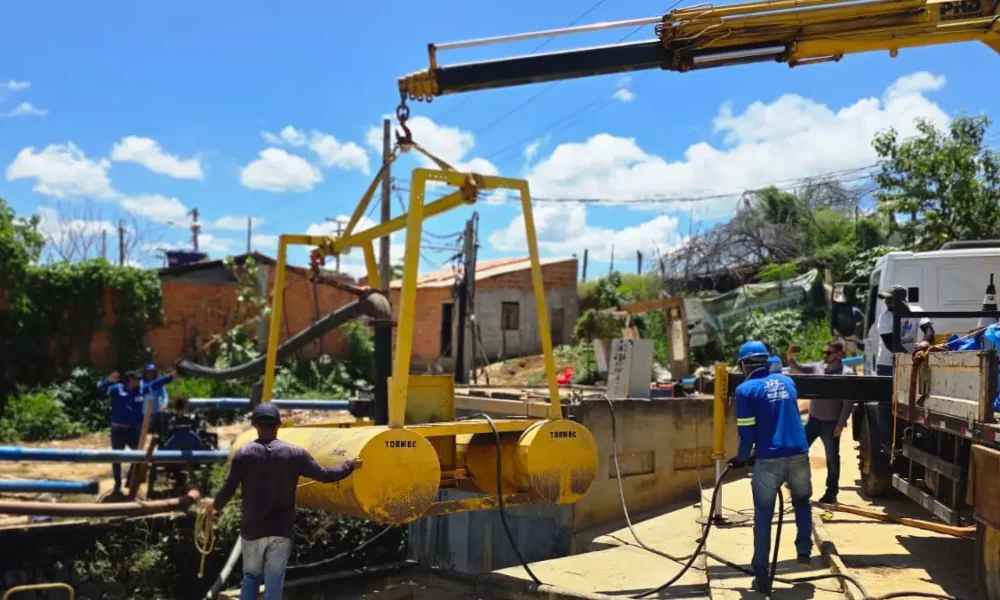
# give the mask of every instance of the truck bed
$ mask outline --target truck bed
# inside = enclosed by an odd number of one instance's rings
[[[973,441],[1000,448],[1000,427],[997,423],[998,416],[993,410],[993,401],[997,392],[997,358],[993,351],[966,351],[962,352],[937,352],[929,354],[925,363],[917,365],[914,378],[914,356],[905,353],[897,354],[893,393],[895,397],[896,413],[901,419],[964,437]]]

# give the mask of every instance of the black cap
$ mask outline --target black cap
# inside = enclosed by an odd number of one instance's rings
[[[878,297],[884,299],[893,297],[896,290],[905,290],[904,286],[897,285],[893,285],[886,291],[882,292],[878,294]]]
[[[257,424],[268,425],[280,423],[280,411],[273,403],[267,402],[259,405],[254,408],[251,419],[251,424]]]

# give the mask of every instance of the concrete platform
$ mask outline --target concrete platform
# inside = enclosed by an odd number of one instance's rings
[[[671,578],[680,569],[680,565],[635,546],[634,539],[626,528],[604,536],[594,541],[607,549],[534,563],[529,566],[543,583],[560,588],[559,598],[620,598],[633,595],[657,587]],[[686,557],[694,550],[701,528],[695,521],[701,513],[696,504],[645,521],[636,525],[636,531],[646,544],[653,548],[677,557]],[[651,598],[708,598],[708,581],[704,568],[704,560],[700,558],[676,584]],[[530,578],[521,566],[498,570],[493,573],[529,582]]]

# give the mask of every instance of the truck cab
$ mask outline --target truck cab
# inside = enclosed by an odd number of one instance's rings
[[[914,310],[933,311],[975,311],[981,308],[984,292],[992,273],[1000,273],[1000,245],[985,247],[951,247],[947,244],[940,250],[925,252],[893,252],[880,257],[876,260],[864,297],[864,375],[874,375],[877,354],[881,343],[877,331],[878,318],[887,309],[877,294],[899,284],[906,289],[906,301]],[[934,319],[935,332],[945,337],[951,332],[965,332],[976,326],[976,319]]]

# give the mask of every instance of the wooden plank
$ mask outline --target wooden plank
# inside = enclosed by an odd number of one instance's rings
[[[1000,451],[982,446],[974,445],[971,450],[970,463],[970,477],[967,497],[973,506],[976,517],[1000,530]]]

